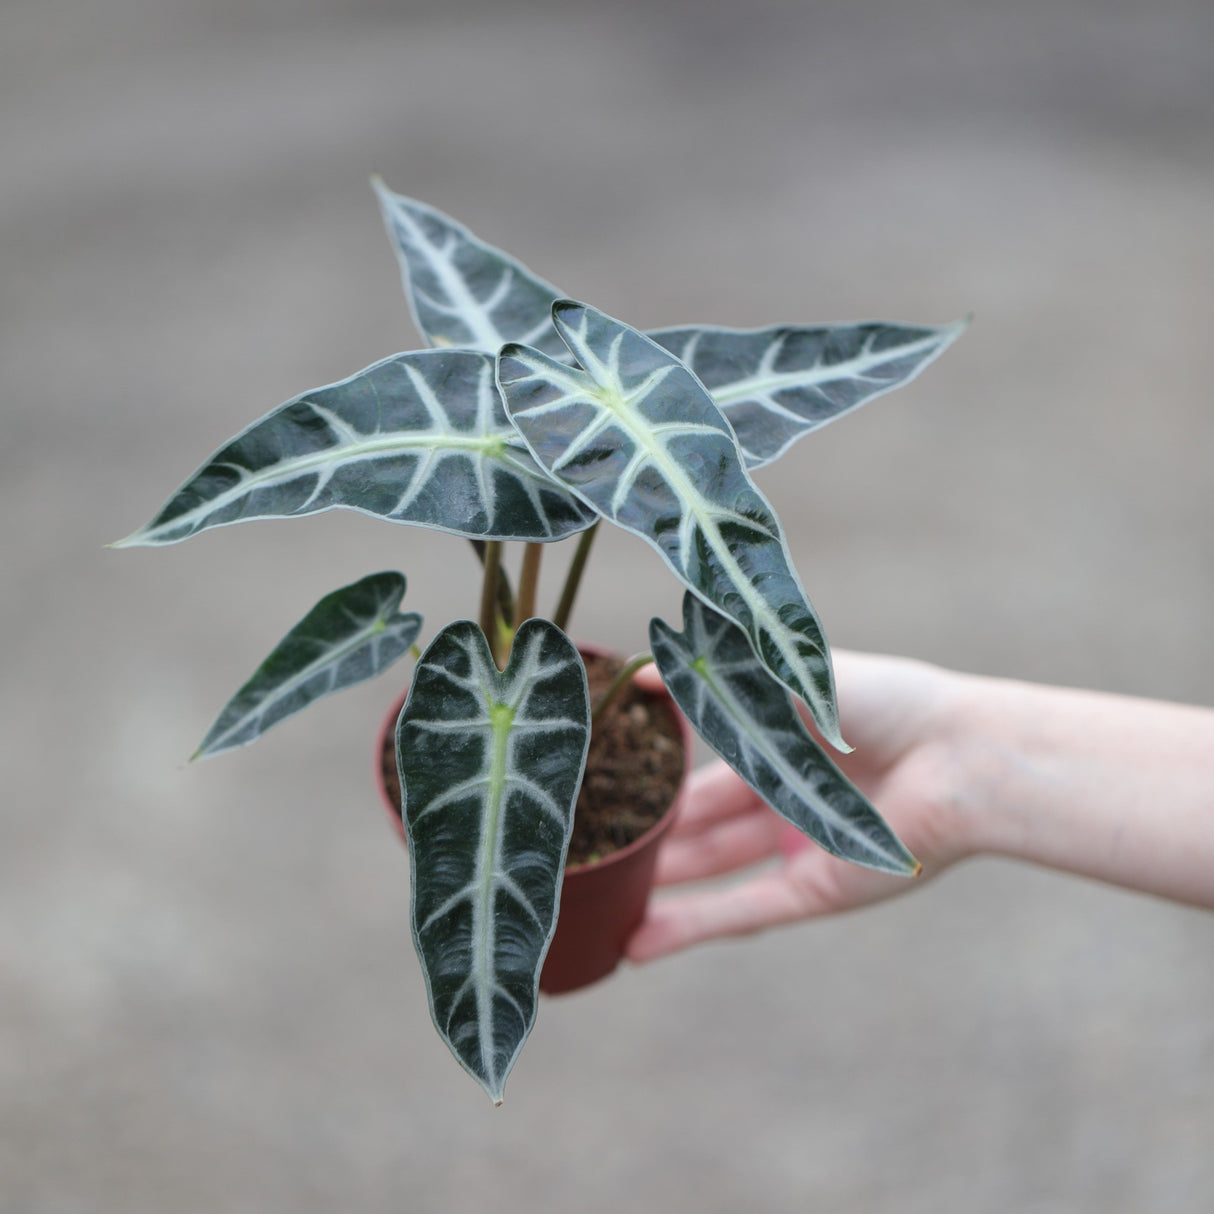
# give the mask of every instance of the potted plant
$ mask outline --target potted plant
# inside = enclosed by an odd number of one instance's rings
[[[956,337],[963,325],[929,328],[879,323],[742,330],[686,325],[645,334],[562,293],[430,206],[374,184],[419,331],[432,348],[393,355],[335,384],[304,393],[251,424],[192,474],[152,520],[115,547],[171,544],[214,526],[347,507],[391,521],[438,529],[471,540],[484,568],[478,618],[448,623],[419,654],[420,616],[399,610],[406,579],[398,572],[377,573],[327,595],[293,628],[219,714],[194,757],[243,746],[316,699],[379,674],[410,652],[417,659],[393,735],[410,860],[412,928],[437,1030],[496,1103],[535,1018],[541,970],[556,927],[566,859],[595,713],[617,698],[637,662],[627,665],[592,705],[583,658],[564,632],[596,529],[604,518],[651,543],[685,587],[682,630],[651,620],[649,647],[668,692],[692,726],[789,823],[837,856],[891,873],[913,875],[919,866],[870,804],[837,770],[801,719],[798,704],[827,742],[843,752],[827,641],[791,562],[781,525],[750,475],[815,428],[912,378]],[[542,545],[565,539],[577,546],[553,620],[533,617]],[[505,542],[525,544],[517,591],[503,574]]]

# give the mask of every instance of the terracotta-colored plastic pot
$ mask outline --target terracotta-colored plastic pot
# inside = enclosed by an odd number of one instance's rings
[[[685,753],[683,780],[667,813],[636,841],[602,859],[566,868],[562,886],[558,925],[541,973],[540,988],[548,994],[568,992],[591,984],[610,974],[622,959],[626,942],[641,922],[652,886],[658,845],[673,822],[684,798],[693,757],[693,736],[689,724],[663,690],[655,696],[666,699],[679,726]],[[389,740],[394,738],[396,724],[407,693],[402,693],[388,712],[377,734],[373,771],[382,802],[400,839],[406,840],[399,807],[391,801],[382,776],[382,756]],[[586,653],[602,652],[585,645]]]

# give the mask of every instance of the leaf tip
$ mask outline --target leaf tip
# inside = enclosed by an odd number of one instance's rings
[[[825,723],[815,717],[814,722],[824,738],[835,750],[844,755],[854,753],[854,748],[845,741],[842,735],[837,721],[829,721],[829,730]]]
[[[192,765],[195,761],[211,758],[233,748],[230,744],[226,744],[219,738],[211,738],[214,731],[210,730],[187,761]]]
[[[956,321],[943,327],[946,338],[946,345],[950,344],[963,334],[975,319],[975,313],[971,310]]]
[[[504,1102],[506,1077],[499,1077],[484,1075],[472,1071],[470,1072],[480,1085],[482,1089],[489,1098],[495,1109],[501,1107]]]
[[[833,749],[844,755],[853,753],[854,748],[847,743],[843,737],[834,695],[832,687],[832,699],[819,705],[804,701],[810,709],[814,724]]]

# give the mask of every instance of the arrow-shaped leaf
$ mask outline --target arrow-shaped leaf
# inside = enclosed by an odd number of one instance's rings
[[[505,341],[523,341],[558,357],[565,357],[565,350],[550,321],[551,303],[563,294],[507,254],[481,240],[462,225],[431,206],[392,192],[378,179],[372,179],[383,217],[400,265],[404,287],[418,330],[431,346],[469,347],[494,354]]]
[[[522,447],[506,415],[494,384],[494,360],[487,355],[467,350],[435,350],[400,354],[376,363],[344,381],[300,395],[256,422],[211,457],[176,493],[148,525],[113,546],[162,545],[179,541],[207,528],[254,519],[299,516],[342,506],[397,522],[416,524],[474,538],[552,540],[585,529],[595,515],[547,476]]]
[[[689,589],[739,623],[764,666],[808,704],[825,737],[842,749],[826,638],[796,575],[775,513],[746,472],[731,429],[691,371],[646,336],[583,304],[560,300],[553,308],[554,323],[585,371],[565,366],[528,347],[509,343],[499,355],[498,379],[510,417],[540,464],[602,515],[651,542]]]
[[[499,674],[479,627],[464,620],[445,627],[422,656],[397,727],[397,752],[412,869],[412,925],[436,1028],[464,1066],[500,1104],[506,1078],[534,1022],[541,966],[555,928],[562,875],[590,733],[589,700],[584,665],[570,641],[550,622],[533,618],[518,630],[507,670]]]
[[[833,855],[863,866],[905,876],[915,876],[920,866],[865,797],[849,782],[807,732],[786,692],[756,660],[745,635],[730,621],[687,592],[684,599],[684,633],[677,633],[658,618],[650,622],[650,641],[656,664],[676,703],[703,738],[775,811]]]
[[[322,697],[376,677],[410,650],[422,625],[422,617],[416,613],[403,614],[397,611],[407,585],[403,574],[383,571],[326,595],[293,627],[222,710],[192,758],[208,757],[255,741],[270,728]]]
[[[749,469],[771,463],[799,438],[878,396],[910,381],[964,330],[966,322],[938,328],[871,322],[851,325],[773,327],[743,330],[706,326],[679,326],[650,331],[648,335],[693,369],[733,425]],[[469,346],[493,353],[509,340],[530,345],[565,363],[568,355],[551,322],[550,306],[562,293],[510,256],[480,239],[461,224],[431,206],[397,194],[375,179],[374,184],[418,329],[432,345]]]
[[[798,439],[877,396],[909,382],[961,334],[967,321],[935,329],[874,322],[854,325],[807,327],[779,326],[754,330],[740,330],[701,326],[661,329],[648,335],[692,369],[733,426],[748,467],[755,468],[774,461]]]

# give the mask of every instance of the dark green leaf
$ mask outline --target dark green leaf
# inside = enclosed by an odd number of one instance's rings
[[[405,577],[397,572],[382,572],[362,579],[323,597],[285,637],[222,710],[192,758],[208,757],[255,741],[270,728],[320,698],[376,677],[408,652],[421,628],[422,618],[418,613],[399,614],[398,608],[405,591]]]
[[[397,522],[411,523],[475,538],[551,540],[583,530],[595,515],[537,467],[506,417],[494,381],[494,360],[485,354],[463,350],[403,353],[374,364],[344,381],[303,394],[260,419],[215,454],[174,495],[153,521],[114,547],[161,545],[180,541],[204,529],[254,519],[291,517],[344,507]]]
[[[590,733],[589,700],[584,666],[572,643],[550,622],[533,618],[519,628],[507,670],[499,674],[480,628],[466,620],[447,626],[422,655],[397,727],[397,751],[412,869],[412,925],[436,1027],[458,1059],[497,1103],[501,1100],[506,1078],[534,1022],[540,970],[555,928],[561,880]]]
[[[652,331],[647,335],[693,369],[736,430],[748,468],[771,463],[801,437],[883,393],[907,383],[957,337],[967,322],[937,328],[870,322],[850,325],[780,326],[749,330],[704,326],[678,326]],[[376,179],[375,186],[419,331],[433,345],[466,346],[494,353],[509,340],[529,345],[567,363],[567,352],[550,320],[550,305],[563,294],[507,254],[481,240],[462,225],[429,205],[393,193]]]
[[[684,599],[684,633],[676,633],[658,618],[650,622],[650,643],[663,680],[683,713],[705,740],[776,812],[832,854],[862,866],[911,877],[920,867],[867,799],[849,782],[807,732],[786,691],[757,663],[746,636],[737,626],[688,592]]]
[[[764,666],[807,703],[824,735],[842,750],[827,645],[815,614],[796,575],[775,513],[746,472],[731,428],[691,371],[646,336],[583,304],[563,300],[554,306],[554,322],[584,370],[567,367],[528,347],[509,343],[499,355],[498,379],[510,417],[540,464],[603,516],[650,541],[686,586],[741,625]]]
[[[909,382],[963,332],[967,322],[933,329],[873,322],[861,324],[810,327],[780,326],[748,331],[695,325],[654,331],[648,335],[694,370],[734,428],[748,467],[753,468],[772,462],[801,437],[882,394]]]
[[[389,236],[400,264],[404,286],[418,330],[431,345],[474,348],[494,355],[505,341],[520,340],[563,358],[565,350],[550,321],[551,303],[563,293],[539,278],[520,262],[476,237],[467,228],[431,206],[392,192],[377,178],[373,182]]]

